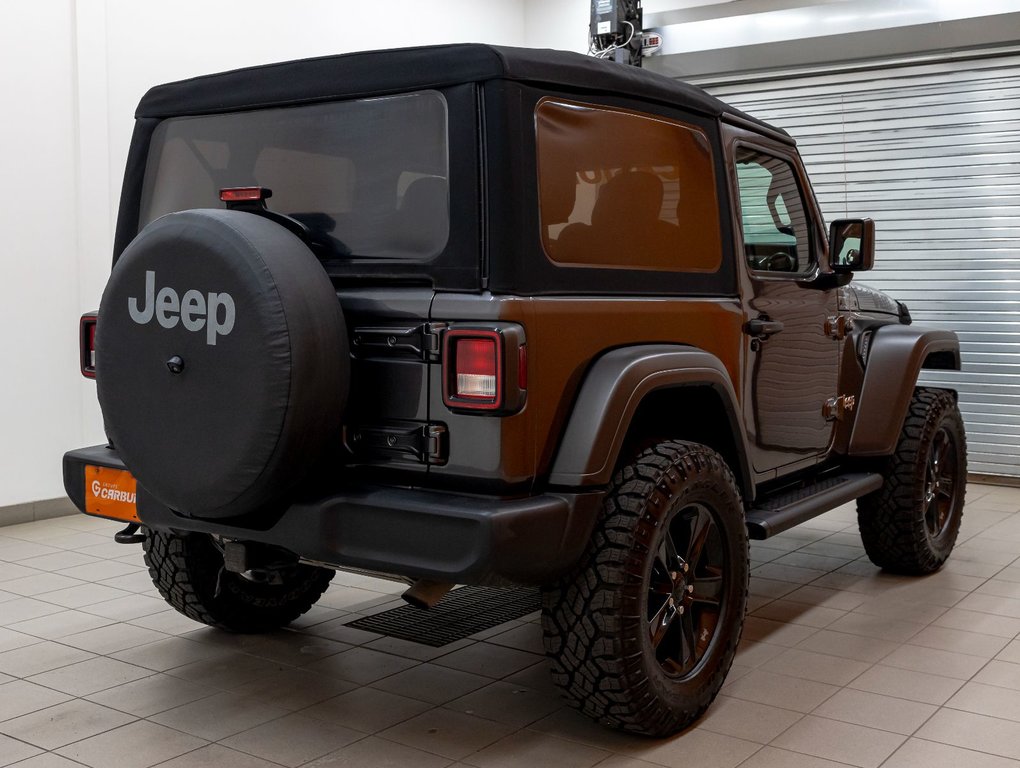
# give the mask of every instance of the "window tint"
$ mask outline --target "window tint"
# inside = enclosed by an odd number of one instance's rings
[[[312,230],[317,240],[336,256],[427,259],[443,251],[449,235],[448,152],[446,100],[440,93],[429,91],[391,97],[165,120],[156,128],[151,141],[140,209],[140,227],[166,213],[201,207],[221,208],[220,188],[258,185],[272,189],[269,208],[300,220]]]
[[[709,140],[700,130],[678,122],[619,109],[545,100],[538,105],[536,118],[539,189],[543,246],[551,260],[561,264],[669,271],[716,272],[721,264],[720,232],[714,172]]]
[[[737,150],[737,174],[745,256],[751,269],[758,271],[794,273],[805,273],[813,268],[814,262],[811,245],[811,230],[794,170],[788,161],[754,150],[742,147]]]

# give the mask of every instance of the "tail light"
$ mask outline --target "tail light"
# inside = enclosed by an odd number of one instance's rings
[[[500,327],[483,328],[451,327],[445,331],[443,359],[443,391],[444,403],[453,410],[491,411],[504,413],[517,411],[523,405],[527,378],[522,329],[518,326],[495,324]]]
[[[94,379],[96,375],[96,348],[95,343],[97,323],[97,312],[85,313],[81,318],[79,329],[80,369],[83,376]]]
[[[220,190],[220,200],[227,203],[264,203],[265,200],[272,196],[272,190],[262,187],[254,186],[256,187],[242,187],[224,188]]]

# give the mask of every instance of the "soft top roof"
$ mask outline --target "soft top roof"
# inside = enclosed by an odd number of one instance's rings
[[[774,132],[773,127],[743,114],[696,87],[646,70],[569,52],[472,44],[453,44],[344,54],[265,65],[198,77],[154,87],[147,92],[138,105],[136,117],[164,117],[213,113],[379,95],[497,79],[502,79],[633,96],[690,109],[709,115],[736,114]]]

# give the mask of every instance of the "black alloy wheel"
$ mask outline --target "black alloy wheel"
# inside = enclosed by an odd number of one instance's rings
[[[717,632],[725,591],[726,566],[724,552],[719,541],[719,529],[710,510],[702,504],[693,504],[678,511],[665,529],[653,559],[649,581],[648,598],[649,638],[657,659],[666,675],[682,678],[688,677],[703,659]]]
[[[589,546],[573,572],[543,590],[543,622],[545,646],[553,677],[569,704],[595,720],[630,732],[650,736],[667,736],[690,725],[707,709],[725,680],[740,638],[746,605],[749,565],[743,503],[732,472],[719,454],[702,444],[666,440],[648,448],[616,472]]]
[[[958,502],[959,477],[958,472],[957,450],[950,432],[943,426],[935,434],[929,454],[925,482],[924,500],[925,506],[924,516],[928,532],[933,539],[943,534],[951,519]]]
[[[954,393],[947,390],[916,388],[894,454],[881,462],[878,468],[885,478],[883,487],[857,500],[858,520],[863,544],[872,562],[888,571],[907,574],[927,574],[938,570],[950,555],[957,539],[963,515],[967,473],[966,437],[963,422]]]

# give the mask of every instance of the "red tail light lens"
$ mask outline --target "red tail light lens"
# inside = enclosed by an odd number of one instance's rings
[[[234,188],[224,188],[220,190],[220,199],[224,202],[257,202],[262,201],[272,196],[272,190],[262,187],[236,187]]]
[[[460,339],[455,345],[456,367],[456,379],[455,396],[483,400],[493,400],[497,394],[497,345],[494,339]]]
[[[95,342],[97,322],[97,313],[87,313],[81,317],[79,331],[80,355],[80,369],[83,376],[94,379],[96,374],[96,347]]]
[[[446,373],[444,385],[444,399],[447,405],[458,408],[497,409],[501,406],[503,393],[503,359],[502,338],[495,331],[451,330],[446,333]]]

